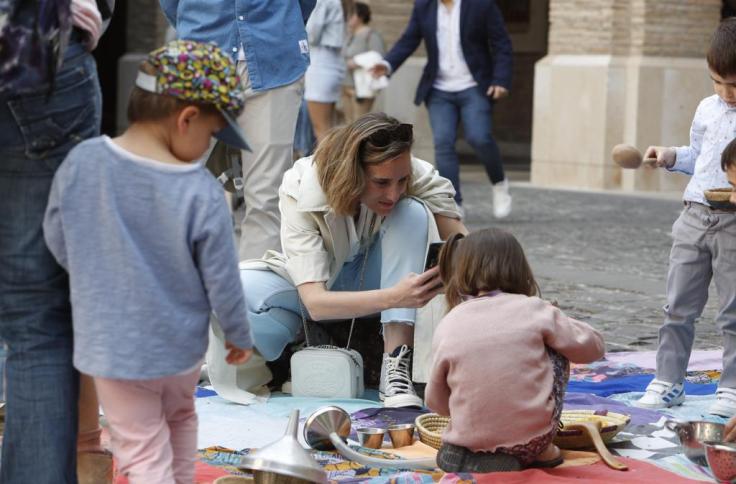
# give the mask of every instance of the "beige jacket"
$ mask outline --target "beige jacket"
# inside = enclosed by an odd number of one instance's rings
[[[266,252],[263,258],[240,262],[240,269],[271,269],[297,286],[309,282],[326,282],[328,287],[333,283],[349,254],[350,248],[347,227],[347,216],[336,215],[327,204],[327,199],[319,183],[317,172],[310,156],[296,161],[293,167],[285,173],[279,190],[281,221],[281,240],[283,253],[271,250]],[[425,161],[412,157],[412,196],[422,202],[430,213],[443,215],[454,218],[461,218],[453,197],[455,192],[450,182],[439,175],[434,167]],[[439,238],[433,216],[430,220],[430,242]],[[377,219],[373,232],[380,230],[381,218],[374,214]]]

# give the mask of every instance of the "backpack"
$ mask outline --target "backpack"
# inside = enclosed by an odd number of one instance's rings
[[[0,29],[0,93],[8,92],[17,92],[49,83],[49,92],[53,91],[53,81],[63,59],[63,53],[68,42],[72,27],[71,10],[71,0],[0,0],[0,16],[7,19]]]

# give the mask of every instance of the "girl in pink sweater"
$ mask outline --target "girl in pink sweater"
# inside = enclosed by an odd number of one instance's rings
[[[468,235],[454,234],[447,242],[440,255],[440,273],[446,287],[446,297],[450,310],[436,329],[433,340],[434,361],[426,391],[426,405],[436,413],[452,417],[451,423],[443,436],[443,444],[438,454],[438,465],[447,472],[485,472],[518,470],[529,466],[550,467],[562,462],[560,451],[552,442],[559,427],[564,393],[569,375],[569,362],[586,363],[602,358],[605,350],[602,336],[589,325],[568,317],[556,307],[538,297],[539,289],[520,244],[511,234],[499,229],[485,229]]]

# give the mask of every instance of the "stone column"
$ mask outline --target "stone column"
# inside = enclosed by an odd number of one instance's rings
[[[644,150],[648,145],[682,145],[688,143],[690,122],[699,101],[713,92],[704,58],[710,37],[720,18],[721,0],[550,0],[549,54],[535,65],[534,117],[532,141],[532,182],[539,185],[590,188],[622,188],[628,190],[673,190],[682,188],[684,177],[655,171],[623,171],[612,163],[609,153],[615,144],[625,142]]]
[[[117,118],[116,123],[119,133],[127,127],[127,119],[126,114],[128,97],[134,83],[139,63],[145,59],[147,53],[164,44],[168,23],[163,14],[158,0],[127,0],[126,7],[126,21],[127,27],[126,44],[127,52],[118,60]]]

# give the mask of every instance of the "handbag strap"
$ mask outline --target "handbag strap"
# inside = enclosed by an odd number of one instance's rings
[[[299,306],[305,337],[305,342],[307,347],[311,346],[309,339],[308,327],[301,298],[297,288],[297,295]],[[369,244],[366,244],[363,248],[364,253],[361,267],[358,292],[363,289],[365,273],[369,251]],[[355,323],[356,317],[352,317],[348,338],[345,348],[349,350]],[[372,238],[377,216],[374,213],[369,229],[369,240]]]

